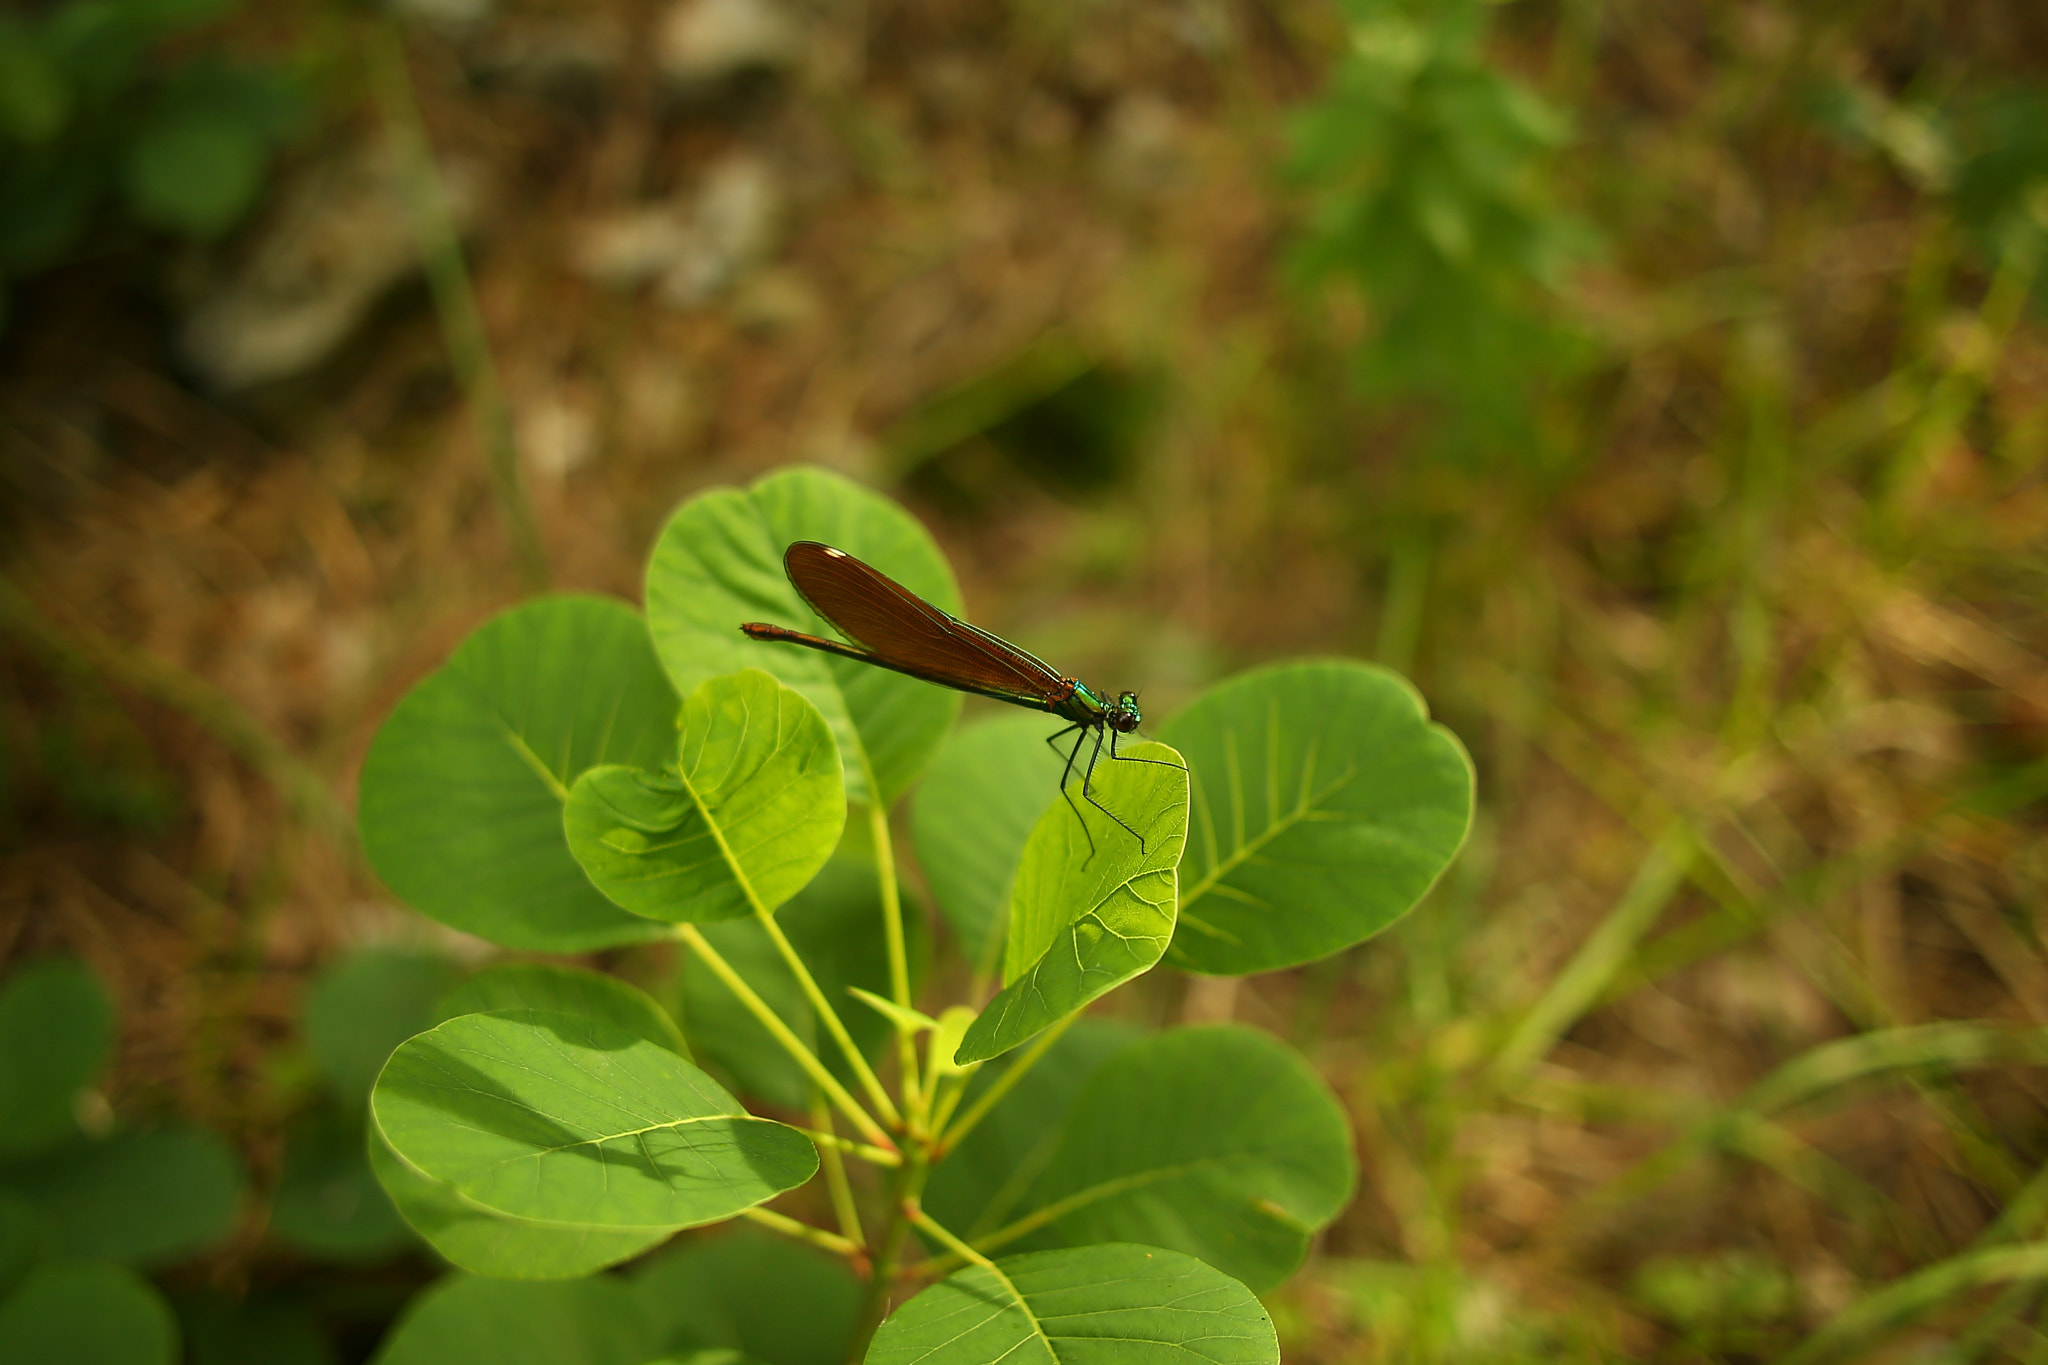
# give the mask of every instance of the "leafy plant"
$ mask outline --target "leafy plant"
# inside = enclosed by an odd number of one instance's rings
[[[781,571],[782,547],[802,537],[840,545],[950,610],[960,598],[937,547],[901,508],[834,475],[798,468],[685,503],[658,539],[648,571],[648,617],[598,597],[548,597],[491,620],[397,707],[365,760],[360,811],[365,848],[387,881],[427,914],[510,947],[574,952],[672,939],[686,950],[681,1006],[689,1047],[655,999],[620,981],[569,967],[498,966],[443,1001],[444,1021],[398,1044],[370,1093],[371,1165],[407,1221],[462,1273],[429,1291],[388,1338],[379,1360],[546,1358],[540,1344],[625,1363],[712,1349],[786,1365],[842,1359],[985,1361],[1022,1346],[1065,1360],[1110,1331],[1124,1359],[1277,1360],[1272,1326],[1254,1295],[1285,1279],[1351,1194],[1356,1174],[1344,1110],[1306,1063],[1273,1038],[1236,1026],[1137,1034],[1075,1027],[1088,1003],[1164,961],[1228,975],[1314,960],[1376,933],[1413,905],[1458,849],[1471,814],[1470,762],[1402,680],[1341,660],[1271,667],[1224,684],[1161,728],[1189,765],[1102,762],[1094,793],[1144,838],[1060,799],[1039,726],[997,721],[952,733],[958,695],[878,668],[748,640],[742,620],[815,621]],[[969,999],[924,1014],[913,984],[918,936],[906,927],[889,806],[929,770],[912,823],[917,857],[963,950],[986,968]],[[625,1280],[597,1274],[690,1229],[737,1219],[781,1235],[695,1239]],[[816,1312],[832,1330],[793,1337],[784,1318]],[[716,1314],[675,1312],[677,1300],[721,1304]],[[889,1315],[899,1289],[937,1281]],[[712,1072],[757,1099],[750,1110]]]
[[[1296,282],[1322,296],[1336,282],[1357,289],[1367,324],[1352,353],[1362,390],[1380,401],[1420,404],[1434,417],[1438,449],[1468,463],[1489,464],[1493,449],[1537,450],[1531,417],[1548,386],[1572,374],[1588,350],[1555,302],[1565,267],[1589,251],[1591,234],[1555,202],[1543,173],[1568,136],[1565,116],[1489,62],[1483,47],[1493,7],[1478,0],[1345,0],[1349,41],[1322,94],[1294,116],[1287,170],[1305,197],[1306,216],[1289,261]]]
[[[165,65],[149,61],[164,44],[233,8],[226,0],[67,0],[41,14],[0,13],[0,288],[57,262],[110,202],[134,224],[196,238],[212,238],[234,225],[255,202],[275,148],[297,127],[303,111],[297,90],[276,70],[200,57]]]

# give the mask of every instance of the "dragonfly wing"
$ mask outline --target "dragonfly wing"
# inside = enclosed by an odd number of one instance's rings
[[[988,694],[1043,698],[1060,690],[1061,676],[1036,657],[943,611],[870,566],[840,550],[812,541],[793,542],[784,554],[788,578],[814,609],[848,638],[897,668],[939,683]]]

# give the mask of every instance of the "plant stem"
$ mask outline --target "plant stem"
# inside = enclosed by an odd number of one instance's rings
[[[902,1164],[901,1150],[893,1151],[847,1139],[831,1131],[828,1124],[810,1128],[797,1128],[819,1146],[836,1154],[850,1154],[876,1165],[893,1168]],[[817,1107],[813,1113],[814,1123],[821,1119],[829,1119],[829,1111]]]
[[[870,827],[875,854],[893,999],[902,1010],[912,1009],[901,902],[886,807],[877,798],[868,804]],[[894,1021],[901,1069],[904,1110],[911,1117],[913,1129],[922,1129],[926,1111],[920,1083],[915,1041],[911,1030],[901,1020]]]
[[[826,1069],[819,1060],[710,944],[694,924],[677,925],[677,936],[697,953],[842,1113],[876,1146],[885,1150],[897,1150],[891,1138]]]
[[[805,1242],[842,1257],[851,1258],[858,1256],[863,1248],[858,1242],[762,1207],[743,1209],[740,1216],[777,1232]]]
[[[891,1183],[888,1220],[876,1245],[870,1278],[848,1354],[849,1365],[861,1365],[871,1341],[888,1310],[902,1250],[911,1222],[910,1211],[918,1206],[929,1172],[929,1157],[921,1145],[908,1150],[904,1164],[896,1171]]]
[[[513,426],[455,226],[435,166],[407,64],[402,34],[395,19],[386,18],[376,26],[368,42],[371,83],[384,116],[400,148],[404,186],[425,274],[451,362],[481,430],[487,464],[501,512],[506,520],[516,561],[530,589],[545,589],[551,576],[521,476]]]
[[[993,1270],[993,1261],[943,1227],[923,1211],[920,1204],[912,1207],[908,1212],[912,1223],[963,1260]]]
[[[956,1123],[937,1137],[940,1153],[955,1147],[1009,1092],[1080,1016],[1078,1011],[1067,1015],[1046,1028],[1023,1054],[997,1078]]]
[[[858,1047],[854,1043],[841,1020],[771,913],[754,900],[756,917],[803,990],[815,1013],[839,1047],[874,1108],[891,1127],[902,1127],[901,1115]]]
[[[831,1132],[832,1122],[831,1112],[820,1093],[814,1089],[809,1100],[813,1127],[822,1131],[809,1134],[815,1142],[824,1137],[831,1140],[819,1142],[821,1160],[826,1174],[828,1193],[843,1234],[864,1249],[867,1241],[838,1147],[846,1142]],[[871,1148],[856,1148],[863,1154],[879,1150]],[[901,1164],[894,1161],[885,1164]]]

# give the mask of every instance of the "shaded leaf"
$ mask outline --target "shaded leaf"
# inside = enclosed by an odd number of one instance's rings
[[[618,978],[600,972],[538,963],[503,963],[485,970],[444,995],[436,1007],[436,1023],[465,1014],[527,1009],[544,1010],[601,1020],[688,1056],[680,1029],[667,1011],[643,991]]]
[[[320,1257],[345,1261],[374,1260],[408,1245],[411,1235],[372,1173],[365,1156],[363,1111],[357,1108],[346,1113],[319,1112],[302,1119],[288,1132],[280,1178],[273,1200],[268,1230],[283,1242]]]
[[[535,1222],[610,1230],[678,1228],[718,1221],[806,1182],[817,1169],[816,1149],[796,1130],[750,1115],[697,1068],[668,1048],[601,1021],[541,1010],[457,1017],[409,1041],[394,1053],[373,1093],[372,1114],[380,1135],[406,1164],[488,1211]]]
[[[570,853],[562,825],[562,802],[582,771],[601,762],[657,769],[673,760],[677,700],[658,664],[641,618],[623,603],[598,597],[560,596],[525,604],[485,623],[461,645],[443,668],[418,684],[389,716],[365,758],[358,811],[365,852],[383,880],[413,907],[444,923],[513,948],[573,953],[664,937],[664,927],[621,910],[594,888]]]
[[[1302,1261],[1310,1236],[1336,1216],[1352,1197],[1357,1175],[1349,1124],[1340,1102],[1301,1057],[1276,1039],[1247,1027],[1229,1025],[1174,1030],[1149,1037],[1120,1051],[1094,1072],[1068,1112],[1058,1147],[1022,1210],[1064,1209],[1041,1243],[1075,1245],[1136,1239],[1190,1253],[1262,1292],[1279,1284]]]
[[[996,1262],[993,1270],[972,1266],[921,1292],[881,1325],[865,1358],[867,1365],[984,1365],[995,1360],[1020,1365],[1092,1365],[1113,1360],[1118,1365],[1278,1365],[1279,1349],[1272,1321],[1250,1289],[1190,1256],[1144,1246],[1111,1244],[1009,1257]]]
[[[372,1128],[367,1139],[367,1165],[406,1223],[451,1264],[471,1273],[502,1279],[553,1280],[581,1278],[639,1255],[673,1235],[670,1229],[620,1230],[556,1226],[515,1219],[485,1210],[462,1198],[451,1185],[431,1178],[402,1161]]]
[[[454,1362],[488,1362],[492,1365],[641,1365],[653,1352],[648,1320],[625,1283],[613,1277],[592,1277],[557,1283],[521,1283],[456,1274],[444,1278],[414,1298],[372,1359],[373,1365],[450,1365]]]
[[[969,962],[994,969],[1003,939],[1014,877],[1030,832],[1058,794],[1062,758],[1045,741],[1059,726],[1046,716],[1017,714],[996,717],[963,726],[950,735],[920,784],[913,801],[911,829],[918,860],[934,898]]]
[[[16,1292],[0,1304],[0,1359],[12,1365],[173,1365],[178,1353],[177,1326],[169,1306],[151,1284],[132,1271],[108,1263],[48,1263],[33,1270]]]
[[[356,1107],[364,1104],[379,1071],[395,1046],[434,1023],[434,1001],[453,981],[456,969],[444,958],[430,953],[373,949],[355,953],[324,970],[309,987],[302,1020],[308,1044],[337,1097]]]
[[[861,1284],[843,1261],[743,1224],[698,1238],[650,1260],[632,1273],[631,1284],[655,1324],[662,1349],[675,1356],[716,1349],[733,1350],[763,1365],[838,1365],[845,1357],[859,1307]]]
[[[79,1094],[93,1083],[105,1065],[112,1040],[115,1009],[97,976],[75,959],[53,958],[15,970],[0,990],[0,1155],[25,1155],[52,1147],[78,1132],[73,1115]]]
[[[76,1143],[41,1157],[0,1170],[0,1185],[11,1189],[35,1208],[45,1225],[44,1250],[67,1256],[148,1265],[171,1262],[224,1238],[231,1231],[245,1182],[237,1153],[214,1133],[194,1127],[176,1126]]]

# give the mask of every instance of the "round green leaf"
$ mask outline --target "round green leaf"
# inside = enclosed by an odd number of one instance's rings
[[[1267,971],[1316,960],[1380,932],[1413,907],[1455,855],[1470,828],[1474,773],[1463,747],[1450,731],[1429,721],[1423,700],[1405,680],[1385,669],[1345,660],[1284,664],[1248,673],[1212,689],[1165,725],[1162,734],[1185,755],[1193,771],[1193,809],[1179,920],[1168,961],[1186,970],[1225,975]]]
[[[970,962],[994,969],[1003,941],[1013,880],[1030,832],[1057,796],[1062,759],[1045,741],[1059,726],[1043,715],[1009,714],[961,727],[949,737],[920,784],[913,801],[912,834],[918,859],[934,898]]]
[[[830,1257],[791,1240],[742,1224],[698,1237],[635,1268],[630,1282],[656,1326],[661,1350],[678,1358],[700,1351],[730,1350],[762,1365],[841,1365],[857,1318],[861,1286],[843,1259]]]
[[[167,1303],[147,1281],[126,1268],[100,1263],[45,1264],[32,1272],[15,1293],[0,1304],[0,1359],[11,1365],[174,1365],[178,1348],[177,1324]]]
[[[16,970],[0,990],[0,1156],[19,1156],[47,1149],[77,1132],[73,1115],[78,1094],[93,1082],[107,1061],[114,1024],[114,1007],[102,983],[87,967],[72,958],[53,958]]]
[[[36,1208],[46,1226],[46,1249],[67,1256],[151,1265],[171,1262],[224,1238],[231,1230],[244,1187],[242,1166],[235,1152],[216,1134],[193,1127],[169,1127],[158,1130],[120,1134],[102,1141],[82,1141],[6,1170],[0,1181]]]
[[[503,963],[485,970],[446,994],[436,1008],[436,1022],[472,1013],[489,1013],[524,1009],[543,1010],[602,1020],[688,1057],[682,1034],[673,1018],[650,995],[615,977],[596,971],[537,963]]]
[[[744,622],[763,621],[837,639],[832,628],[811,610],[785,576],[781,556],[790,542],[806,538],[832,545],[866,562],[946,611],[960,613],[960,597],[949,568],[929,534],[899,505],[838,475],[810,467],[773,472],[745,490],[720,489],[693,499],[675,511],[656,544],[647,571],[646,604],[655,646],[678,691],[686,694],[706,679],[750,666],[768,669],[815,704],[840,745],[848,799],[893,801],[927,763],[959,712],[959,694],[893,672],[795,646],[753,641],[738,631]]]
[[[1356,1165],[1347,1115],[1334,1095],[1299,1055],[1266,1033],[1228,1025],[1176,1030],[1152,1036],[1120,1051],[1096,1071],[1071,1107],[1057,1150],[1020,1212],[1059,1206],[1066,1210],[1044,1240],[1071,1245],[1137,1239],[1194,1255],[1263,1292],[1283,1281],[1305,1256],[1309,1237],[1348,1204],[1356,1183]]]
[[[215,110],[196,108],[170,111],[149,121],[129,146],[122,170],[129,204],[138,219],[151,225],[200,237],[213,237],[234,224],[255,200],[269,159],[266,138],[257,130]]]
[[[562,805],[574,780],[593,764],[616,763],[654,769],[673,762],[677,700],[659,666],[642,619],[625,604],[598,597],[560,596],[524,604],[484,624],[462,644],[444,667],[414,688],[388,718],[365,758],[358,815],[366,854],[383,880],[406,902],[439,921],[512,948],[576,953],[666,936],[664,927],[620,910],[595,889],[571,854],[562,828]]]
[[[514,1218],[571,1227],[673,1229],[719,1221],[806,1182],[817,1169],[817,1152],[797,1130],[747,1114],[731,1096],[670,1049],[603,1021],[543,1011],[516,1011],[455,1018],[405,1043],[393,1055],[373,1091],[372,1116],[381,1136],[406,1163],[482,1208]]]
[[[1065,1121],[1077,1094],[1103,1063],[1145,1035],[1137,1026],[1114,1020],[1085,1016],[1070,1027],[944,1160],[932,1168],[923,1199],[924,1206],[942,1225],[972,1240],[996,1229],[1013,1215],[1057,1149]],[[961,1113],[1004,1074],[1012,1060],[1006,1057],[981,1068],[971,1079]]]
[[[393,1253],[410,1243],[406,1227],[370,1172],[364,1153],[364,1115],[359,1108],[345,1114],[320,1111],[296,1123],[287,1136],[281,1175],[272,1206],[268,1230],[282,1241],[321,1258],[348,1261],[371,1260]]]
[[[881,1325],[865,1357],[866,1365],[983,1365],[997,1361],[1026,1365],[1174,1365],[1277,1365],[1280,1357],[1274,1325],[1254,1294],[1241,1283],[1189,1256],[1145,1246],[1109,1244],[1007,1257],[987,1269],[972,1265],[918,1294]]]
[[[429,953],[373,949],[355,953],[324,970],[307,991],[303,1025],[309,1047],[337,1096],[350,1105],[361,1106],[392,1048],[434,1023],[433,1004],[454,978],[454,968],[445,958]]]
[[[586,770],[571,789],[563,817],[568,845],[594,884],[616,904],[640,916],[671,922],[709,922],[775,909],[804,886],[829,859],[845,825],[846,804],[838,751],[822,716],[803,696],[756,667],[708,680],[693,691],[683,706],[679,771],[607,766]]]
[[[955,1058],[961,1064],[993,1058],[1157,963],[1174,933],[1178,867],[1188,829],[1188,774],[1172,750],[1157,743],[1130,745],[1123,761],[1101,760],[1093,778],[1094,799],[1116,818],[1081,797],[1079,780],[1073,786],[1080,816],[1062,799],[1046,810],[1029,838],[1016,878],[1005,949],[1004,987],[969,1028]]]
[[[599,1276],[556,1283],[522,1283],[456,1274],[444,1278],[415,1298],[372,1358],[372,1365],[455,1365],[459,1362],[487,1362],[491,1365],[641,1365],[652,1353],[649,1326],[631,1290],[619,1278]]]
[[[472,1273],[501,1279],[552,1280],[581,1278],[639,1255],[671,1236],[670,1228],[625,1231],[545,1225],[507,1217],[480,1208],[462,1198],[450,1185],[436,1181],[401,1160],[372,1128],[367,1143],[368,1167],[407,1223],[452,1265]]]

